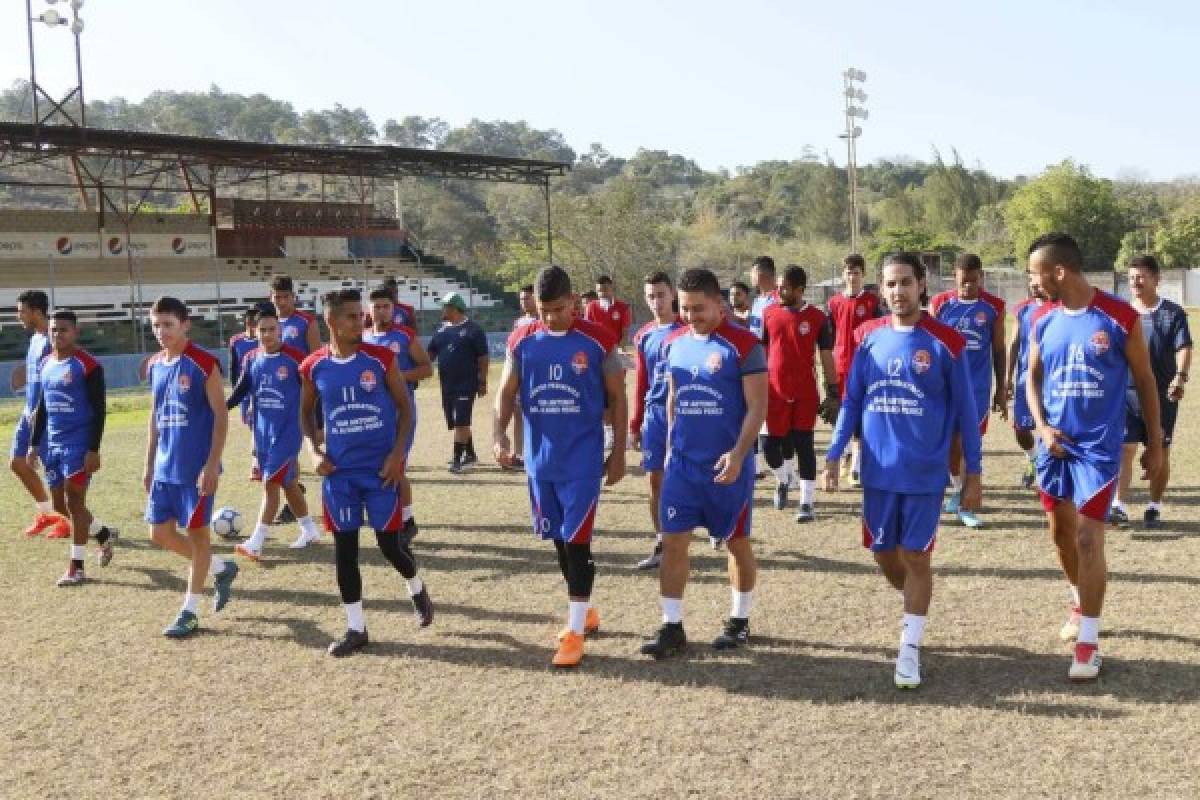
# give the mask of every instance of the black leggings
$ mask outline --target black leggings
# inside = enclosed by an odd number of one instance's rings
[[[359,530],[335,531],[334,536],[337,580],[343,604],[359,603],[362,598],[362,583],[359,565]],[[411,550],[400,546],[396,531],[376,531],[376,538],[379,548],[385,557],[404,578],[409,579],[415,577],[418,568]]]
[[[816,458],[813,431],[792,430],[787,436],[761,436],[764,459],[772,469],[778,469],[795,454],[798,460],[799,477],[804,480],[816,480]]]
[[[554,542],[561,572],[567,583],[569,597],[590,597],[594,583],[595,566],[590,547],[590,543],[584,544],[563,543],[555,538]]]

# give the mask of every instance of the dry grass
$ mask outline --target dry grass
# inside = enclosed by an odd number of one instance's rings
[[[442,468],[449,447],[433,388],[419,392],[423,422],[412,469],[421,531],[417,551],[439,613],[434,628],[415,631],[403,585],[364,536],[366,603],[372,645],[367,653],[335,662],[323,650],[344,625],[334,581],[330,540],[297,554],[284,547],[294,531],[282,529],[268,545],[266,567],[244,569],[233,602],[223,614],[202,613],[203,633],[186,642],[167,642],[158,633],[176,611],[183,586],[183,563],[148,544],[138,480],[144,414],[129,402],[105,439],[105,468],[95,482],[93,508],[126,533],[112,567],[88,567],[95,583],[75,592],[53,587],[66,559],[65,543],[22,540],[28,505],[11,478],[0,485],[4,522],[0,548],[0,795],[7,797],[519,797],[1080,796],[1195,796],[1200,789],[1191,742],[1200,726],[1200,625],[1195,600],[1200,582],[1200,468],[1194,448],[1200,426],[1183,413],[1169,507],[1170,531],[1157,536],[1113,531],[1109,537],[1111,581],[1105,620],[1105,674],[1096,686],[1074,687],[1064,679],[1070,651],[1055,638],[1067,605],[1036,499],[1014,486],[1019,461],[1007,426],[996,424],[987,441],[987,531],[944,527],[935,561],[938,582],[923,658],[926,686],[908,695],[892,689],[890,660],[898,639],[900,604],[860,547],[855,494],[819,496],[820,523],[802,527],[770,508],[767,484],[759,487],[754,533],[762,570],[751,649],[719,656],[706,647],[729,606],[723,560],[697,538],[686,608],[693,649],[686,660],[652,664],[635,655],[638,643],[658,622],[656,580],[630,569],[649,547],[644,478],[633,474],[603,497],[598,523],[596,600],[604,622],[581,670],[555,674],[548,664],[566,601],[551,547],[531,537],[523,479],[485,466],[460,479]],[[219,501],[253,512],[258,488],[245,480],[248,435],[235,424]],[[476,432],[486,442],[486,409],[479,410]]]

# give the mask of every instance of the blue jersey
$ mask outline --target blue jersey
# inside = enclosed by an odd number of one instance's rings
[[[38,374],[42,398],[41,407],[45,414],[46,444],[52,448],[74,448],[90,450],[97,449],[99,445],[97,426],[103,427],[103,368],[87,351],[76,350],[71,356],[61,361],[50,355],[43,359]],[[99,380],[99,409],[95,408],[96,394],[95,385]]]
[[[1023,390],[1028,372],[1028,357],[1032,318],[1044,302],[1033,298],[1028,298],[1014,307],[1013,314],[1016,324],[1017,350],[1016,364],[1014,374],[1014,391],[1019,392]]]
[[[303,353],[285,344],[278,352],[271,353],[262,348],[256,348],[248,353],[242,364],[243,379],[248,385],[248,395],[254,410],[253,424],[256,450],[266,456],[264,448],[277,448],[286,453],[299,451],[302,439],[300,424],[300,400],[302,383],[299,368],[304,359]]]
[[[318,325],[315,314],[297,309],[290,316],[278,319],[283,343],[296,349],[307,356],[310,352],[307,336],[310,328]]]
[[[966,357],[972,384],[974,388],[977,410],[980,419],[986,417],[991,406],[993,367],[993,353],[992,346],[994,331],[1003,326],[1005,305],[1002,299],[984,291],[974,300],[961,299],[955,289],[935,296],[930,303],[930,311],[937,320],[958,331],[966,342]]]
[[[960,334],[924,313],[914,327],[896,326],[891,315],[864,323],[854,332],[859,342],[852,361],[845,395],[826,459],[839,460],[852,436],[859,432],[863,441],[861,479],[865,487],[901,494],[943,494],[946,482],[946,467],[952,436],[960,432],[967,472],[981,474],[981,441],[974,393],[968,373],[965,340]]]
[[[387,370],[394,368],[395,357],[388,348],[367,344],[360,344],[353,355],[345,359],[336,358],[327,345],[306,358],[301,366],[301,373],[313,386],[321,402],[326,434],[326,454],[338,472],[359,471],[378,472],[393,448],[397,433],[397,409],[386,383]]]
[[[695,334],[690,326],[679,328],[665,341],[667,368],[674,391],[669,434],[668,469],[674,464],[689,464],[709,474],[721,456],[733,449],[739,437],[747,409],[742,380],[744,376],[766,371],[766,357],[757,336],[746,329],[724,321],[708,335]]]
[[[764,335],[764,315],[766,308],[779,302],[777,291],[772,291],[764,294],[760,293],[753,301],[748,319],[748,329],[761,341]]]
[[[641,327],[633,337],[636,362],[636,379],[635,404],[630,422],[630,431],[639,432],[646,408],[652,406],[665,408],[669,389],[664,348],[665,340],[684,324],[677,318],[670,323],[662,324],[652,321]]]
[[[191,486],[195,484],[211,451],[215,416],[206,394],[206,381],[218,366],[214,357],[190,341],[180,356],[171,360],[165,350],[154,355],[149,362],[148,374],[154,404],[153,411],[158,436],[153,481]]]
[[[29,340],[25,362],[26,378],[25,394],[26,400],[25,409],[31,413],[37,401],[39,373],[39,363],[49,354],[51,349],[49,339],[46,333],[35,331]]]
[[[518,328],[510,336],[507,344],[509,368],[519,381],[519,403],[524,422],[524,458],[526,470],[531,479],[547,482],[562,482],[600,478],[604,468],[603,418],[606,398],[605,375],[623,369],[616,351],[616,343],[609,330],[585,320],[576,319],[568,330],[560,333],[550,332],[540,320]]]
[[[1128,337],[1139,318],[1137,311],[1123,301],[1101,290],[1095,290],[1088,306],[1076,311],[1066,309],[1059,303],[1045,303],[1035,314],[1032,321],[1033,341],[1037,343],[1042,368],[1041,403],[1047,424],[1063,432],[1070,439],[1062,446],[1072,456],[1094,462],[1117,462],[1120,456],[1126,407],[1125,398],[1129,374],[1125,350]],[[1039,450],[1045,449],[1039,439]]]
[[[409,371],[415,366],[410,353],[410,346],[416,334],[412,328],[404,325],[397,324],[381,334],[372,329],[364,330],[362,340],[366,343],[389,348],[395,356],[397,367],[402,371]]]
[[[432,337],[427,348],[430,358],[437,362],[439,378],[444,394],[474,394],[479,386],[479,358],[487,356],[489,351],[486,335],[480,326],[472,320],[465,319],[456,324],[444,323]]]
[[[1159,301],[1153,308],[1139,314],[1148,349],[1151,367],[1159,395],[1164,398],[1177,372],[1176,352],[1182,349],[1192,347],[1187,312],[1177,304],[1161,297]],[[1130,410],[1136,414],[1140,414],[1140,404],[1133,383],[1130,379],[1127,398]]]

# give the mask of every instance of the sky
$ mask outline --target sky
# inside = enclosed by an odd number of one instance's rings
[[[904,156],[929,160],[935,150],[1006,177],[1035,174],[1048,165],[1071,157],[1103,176],[1166,180],[1200,173],[1200,83],[1194,54],[1200,31],[1200,3],[1159,0],[1005,0],[949,2],[815,2],[628,0],[399,1],[85,0],[82,45],[85,90],[89,97],[140,99],[155,89],[263,92],[303,110],[341,104],[366,109],[376,122],[411,115],[443,118],[453,126],[477,119],[525,120],[533,127],[558,129],[579,153],[598,141],[613,155],[630,156],[640,147],[681,153],[709,169],[800,157],[806,144],[844,164],[842,70],[851,65],[866,72],[867,118],[859,144],[859,163]],[[0,86],[29,76],[23,1],[0,0]],[[36,26],[39,80],[60,88],[75,70],[69,32]],[[49,6],[33,0],[35,16]]]

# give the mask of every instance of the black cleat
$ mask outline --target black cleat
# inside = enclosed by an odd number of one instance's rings
[[[479,462],[477,456],[473,451],[469,451],[464,453],[460,461],[460,466],[465,467],[475,465]]]
[[[774,492],[773,505],[776,510],[782,510],[787,507],[788,491],[788,484],[784,483],[777,483]]]
[[[434,616],[434,607],[428,593],[427,587],[423,586],[420,592],[411,598],[413,603],[415,617],[420,628],[428,627],[433,622]]]
[[[351,629],[347,629],[342,638],[332,643],[327,650],[329,655],[339,658],[350,655],[356,651],[365,648],[369,642],[369,638],[365,628],[362,632]]]
[[[655,544],[653,551],[650,556],[638,562],[636,566],[637,570],[649,570],[656,569],[660,566],[662,559],[662,544],[660,542]]]
[[[1119,507],[1114,507],[1109,510],[1107,520],[1110,524],[1119,529],[1123,529],[1128,527],[1130,521],[1128,515],[1124,509]]]
[[[807,523],[815,520],[815,514],[812,505],[808,504],[801,504],[794,520],[798,523]]]
[[[721,650],[735,649],[748,643],[750,631],[748,619],[731,617],[726,620],[722,633],[717,636],[713,642],[714,649]]]
[[[683,653],[686,649],[687,642],[682,623],[664,623],[657,631],[655,638],[642,644],[640,648],[641,654],[650,656],[657,660]]]
[[[419,531],[415,518],[410,518],[403,526],[398,535],[398,542],[403,550],[411,550],[412,543]]]
[[[1151,509],[1149,508],[1144,511],[1143,518],[1144,527],[1149,530],[1158,530],[1163,527],[1163,523],[1161,519],[1161,512],[1157,509]]]

